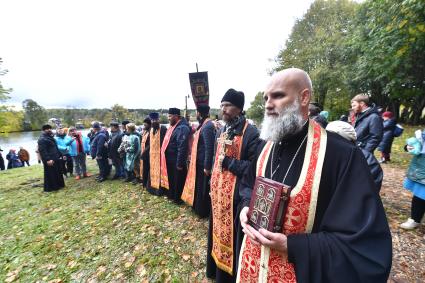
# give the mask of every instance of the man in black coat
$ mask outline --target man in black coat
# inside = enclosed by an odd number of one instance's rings
[[[114,180],[120,178],[125,178],[123,160],[118,152],[118,149],[121,144],[123,134],[120,129],[119,124],[118,122],[112,122],[110,123],[111,129],[111,139],[110,139],[108,144],[109,154],[109,158],[112,160],[112,164],[115,168],[115,173],[113,177],[111,178]]]
[[[50,125],[47,124],[42,126],[42,133],[38,140],[38,150],[42,160],[44,169],[44,191],[47,192],[59,190],[65,186],[60,163],[61,154],[58,149],[56,142],[53,136],[52,129]]]
[[[165,153],[165,157],[166,163],[169,187],[167,193],[168,198],[179,204],[182,202],[181,197],[187,173],[187,164],[189,135],[191,131],[187,120],[180,115],[180,109],[176,108],[170,108],[168,114],[168,118],[170,125],[166,135],[171,133],[167,144],[164,142],[161,148],[161,162],[163,159],[163,153]],[[161,185],[163,180],[161,176]],[[162,170],[160,175],[163,175]]]
[[[357,94],[351,101],[351,105],[352,109],[355,114],[355,122],[354,126],[357,136],[357,145],[361,148],[373,153],[381,141],[383,134],[383,125],[382,118],[379,116],[377,108],[375,105],[369,102],[369,96],[361,94]]]
[[[99,169],[99,174],[97,178],[96,178],[98,182],[102,182],[106,180],[110,172],[110,168],[108,162],[108,150],[106,145],[107,141],[106,135],[103,130],[101,130],[100,124],[97,122],[93,123],[94,137],[91,143],[91,155],[92,159],[96,159]]]
[[[236,278],[238,255],[242,239],[241,230],[236,228],[239,227],[239,210],[238,205],[240,200],[238,192],[238,185],[246,170],[255,156],[259,134],[257,129],[248,123],[243,113],[244,99],[244,93],[233,89],[229,89],[222,98],[221,105],[222,115],[223,119],[226,124],[216,133],[215,154],[214,163],[211,180],[211,198],[212,210],[210,216],[208,236],[207,259],[207,277],[211,278],[215,278],[216,282],[234,282]]]

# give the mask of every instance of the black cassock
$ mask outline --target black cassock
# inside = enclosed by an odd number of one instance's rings
[[[150,173],[150,147],[152,143],[151,142],[151,135],[149,135],[146,147],[145,148],[145,154],[142,155],[143,160],[147,162],[144,165],[144,169],[145,167],[149,169],[147,172],[147,177],[146,188],[148,192],[154,195],[160,196],[164,194],[164,189],[160,187],[160,188],[156,189],[151,186]],[[159,129],[160,132],[160,147],[162,146],[163,140],[165,136],[167,129],[165,126],[160,126],[160,128],[158,129],[153,128],[154,133],[156,134]]]
[[[202,218],[204,217],[208,217],[210,213],[211,202],[209,194],[210,190],[210,176],[205,176],[204,169],[211,171],[213,160],[214,147],[215,139],[215,127],[212,121],[208,121],[203,125],[204,121],[202,121],[199,126],[198,129],[202,127],[199,138],[197,147],[196,162],[196,173],[195,186],[193,208],[196,214]]]
[[[44,191],[48,192],[51,191],[56,191],[65,186],[63,177],[62,172],[62,167],[60,163],[61,162],[55,162],[52,166],[48,166],[47,163],[43,162],[44,170]]]
[[[51,191],[56,191],[65,186],[61,168],[61,164],[60,159],[61,155],[57,147],[57,144],[52,135],[48,135],[47,133],[42,133],[38,141],[38,149],[43,162],[44,170],[44,191],[48,192]],[[53,160],[54,164],[51,166],[47,165],[47,161]]]
[[[190,127],[185,118],[182,118],[181,120],[174,130],[170,138],[170,140],[165,152],[168,178],[169,184],[169,188],[167,191],[167,197],[172,200],[176,203],[182,203],[181,197],[186,179],[187,171],[188,141],[189,141]],[[177,167],[183,168],[179,171]]]
[[[391,236],[383,206],[375,187],[366,161],[361,151],[355,146],[336,134],[327,132],[328,141],[317,200],[317,205],[313,228],[311,234],[296,234],[288,235],[287,245],[288,249],[288,260],[295,265],[297,282],[386,282],[391,268],[392,254]],[[282,182],[290,163],[307,132],[307,124],[301,132],[287,140],[283,140],[275,147],[273,170],[279,165],[273,179]],[[255,162],[254,162],[241,182],[240,186],[241,206],[248,206],[252,189],[256,174]],[[284,183],[292,187],[296,185],[303,165],[306,143],[303,143]],[[270,178],[272,154],[270,156],[266,169],[265,177]],[[257,159],[263,147],[264,143],[258,147]]]
[[[244,134],[241,151],[241,155],[239,160],[233,159],[226,157],[223,162],[223,169],[231,171],[235,175],[237,176],[237,180],[234,192],[233,203],[233,220],[234,224],[233,251],[234,256],[233,265],[233,274],[231,275],[222,269],[218,268],[211,254],[213,241],[212,230],[213,232],[213,220],[212,213],[210,213],[209,222],[207,253],[207,262],[206,273],[208,278],[213,278],[218,283],[228,283],[235,282],[240,247],[242,243],[242,231],[240,228],[239,215],[240,211],[238,205],[240,201],[238,189],[238,184],[247,169],[249,169],[251,162],[255,157],[258,142],[259,132],[254,126],[248,124]],[[240,121],[230,133],[231,136],[242,135],[246,119],[242,115]],[[227,129],[222,127],[216,134],[216,140],[220,137],[221,133]],[[218,147],[216,143],[214,147]]]

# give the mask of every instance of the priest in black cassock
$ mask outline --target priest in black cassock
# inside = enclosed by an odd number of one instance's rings
[[[187,163],[189,140],[189,136],[191,132],[190,127],[186,119],[182,117],[180,109],[176,108],[169,108],[168,115],[168,119],[170,124],[161,147],[161,186],[167,190],[167,197],[178,204],[182,203],[181,197],[187,173]]]
[[[264,93],[265,105],[265,114],[261,132],[262,143],[258,148],[256,158],[240,183],[241,207],[240,221],[245,235],[239,258],[238,282],[386,282],[391,268],[392,254],[391,236],[383,206],[377,193],[366,161],[360,149],[335,133],[327,132],[315,122],[308,119],[308,107],[312,92],[311,81],[307,73],[299,69],[291,68],[274,74]],[[247,223],[250,199],[256,176],[261,176],[288,185],[292,188],[282,229],[275,233],[262,229],[256,230]]]
[[[149,173],[149,154],[148,150],[149,146],[149,135],[151,127],[151,119],[148,117],[144,119],[143,124],[144,125],[143,130],[141,137],[141,151],[140,170],[140,174],[142,181],[143,188],[147,186],[148,177]]]
[[[215,278],[216,282],[234,282],[236,278],[238,252],[242,239],[241,234],[234,228],[239,226],[238,215],[239,217],[238,205],[239,201],[238,184],[244,173],[255,156],[259,134],[257,129],[253,125],[249,124],[244,114],[244,93],[230,88],[224,95],[221,101],[221,110],[225,126],[218,131],[216,135],[214,162],[211,179],[211,211],[209,221],[208,241],[207,252],[207,268],[206,272],[208,278]]]
[[[148,192],[154,195],[160,196],[164,194],[164,192],[160,185],[161,156],[160,155],[161,151],[161,147],[167,130],[165,126],[160,125],[158,112],[153,112],[149,114],[149,118],[151,121],[151,126],[147,143],[147,145],[141,158],[147,159],[149,163],[149,170],[146,187]]]
[[[214,124],[209,117],[209,113],[210,107],[207,105],[198,105],[196,114],[199,124],[195,133],[193,139],[190,157],[190,164],[182,196],[182,199],[188,204],[193,207],[195,213],[202,218],[209,216],[211,203],[210,202],[210,181],[212,168],[215,138],[215,128]]]
[[[44,191],[47,192],[59,190],[65,186],[63,177],[61,169],[61,165],[60,161],[61,155],[58,149],[57,144],[52,132],[52,127],[48,124],[42,126],[42,133],[38,140],[38,150],[43,164],[44,170]]]

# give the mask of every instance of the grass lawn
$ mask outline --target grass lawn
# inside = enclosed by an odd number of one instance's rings
[[[118,181],[109,181],[99,184],[91,177],[77,181],[68,177],[66,181],[66,188],[55,193],[43,193],[42,166],[33,166],[0,172],[0,282],[53,282],[142,281],[157,282],[170,281],[175,282],[204,281],[208,221],[197,218],[188,207],[175,205],[163,197],[152,196],[140,187]],[[91,172],[95,172],[94,162],[89,161]]]
[[[66,188],[55,193],[43,193],[42,166],[33,166],[0,172],[0,282],[103,282],[107,281],[122,282],[196,282],[205,281],[205,269],[208,221],[197,218],[188,207],[175,205],[163,197],[152,196],[140,187],[118,181],[109,181],[98,184],[92,176],[78,181],[70,178],[66,180]],[[384,166],[406,170],[412,156],[402,150],[406,140],[416,130],[424,127],[406,127],[402,136],[395,139],[393,146],[392,162]],[[95,172],[95,165],[93,161],[89,161],[90,172]],[[384,199],[384,205],[389,206],[397,205]],[[395,232],[401,220],[394,221]],[[403,220],[408,214],[408,207],[403,213]],[[406,208],[411,198],[406,197]],[[398,176],[397,182],[401,182],[402,177]],[[388,213],[391,207],[386,207]]]

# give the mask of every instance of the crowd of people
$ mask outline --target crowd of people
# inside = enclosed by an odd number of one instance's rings
[[[5,161],[2,155],[3,150],[0,147],[0,170],[2,171],[8,169],[12,169],[22,167],[26,166],[24,165],[30,166],[29,159],[30,161],[30,156],[28,151],[22,147],[19,147],[19,151],[17,153],[15,149],[11,148],[5,157],[8,162],[6,166]]]
[[[96,160],[99,171],[97,182],[120,179],[141,186],[154,196],[165,196],[178,205],[185,203],[201,218],[209,217],[206,275],[218,282],[386,282],[391,266],[392,249],[390,232],[384,210],[379,196],[383,175],[380,163],[389,162],[396,124],[392,112],[380,113],[367,95],[356,95],[351,102],[352,113],[338,121],[328,122],[328,113],[311,101],[313,87],[308,74],[302,70],[292,68],[275,73],[264,92],[265,110],[261,132],[247,120],[244,114],[244,93],[230,88],[221,99],[222,124],[210,119],[208,105],[198,105],[196,113],[197,125],[190,125],[178,108],[169,108],[168,115],[169,127],[159,124],[159,113],[153,112],[144,120],[143,131],[137,131],[135,124],[128,121],[110,122],[110,132],[98,122],[92,123],[92,130],[86,138],[74,128],[57,130],[55,136],[50,125],[44,125],[38,143],[38,149],[44,168],[44,191],[54,191],[64,187],[64,176],[75,176],[77,180],[90,176],[86,167],[86,154]],[[273,180],[291,188],[282,230],[274,231],[254,228],[249,221],[249,209],[254,185],[259,177]],[[406,229],[418,227],[425,210],[425,159],[424,134],[409,140],[405,149],[414,155],[404,186],[414,193],[411,218],[400,226]],[[377,160],[373,154],[376,147],[381,153],[381,160]]]

